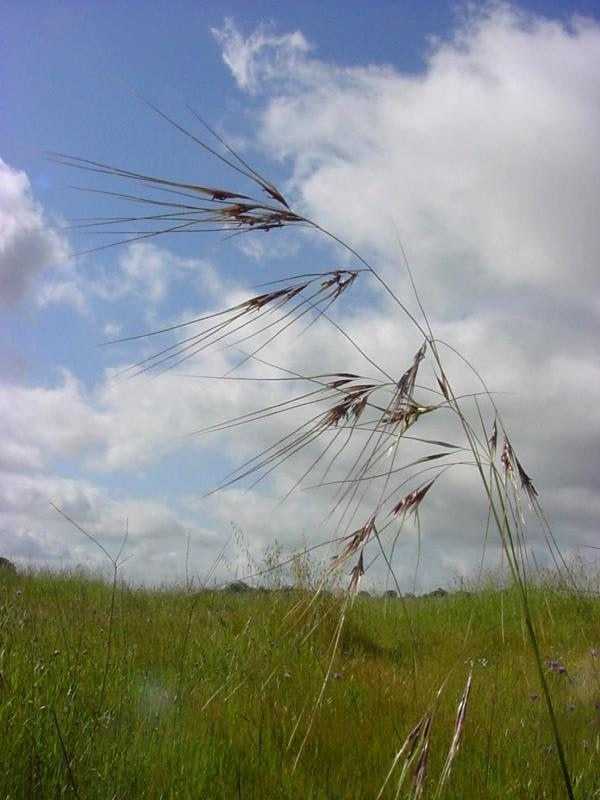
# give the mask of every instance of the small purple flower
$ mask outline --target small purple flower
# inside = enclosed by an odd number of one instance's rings
[[[558,659],[547,659],[546,664],[547,668],[551,671],[557,674],[566,674],[567,670],[563,663]]]

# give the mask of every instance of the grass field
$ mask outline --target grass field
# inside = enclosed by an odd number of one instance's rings
[[[441,772],[453,735],[458,704],[471,668],[473,676],[459,751],[439,798],[563,798],[564,788],[516,593],[491,586],[468,593],[403,601],[360,596],[347,609],[334,661],[330,656],[345,597],[323,596],[306,610],[307,595],[299,591],[231,593],[142,590],[119,584],[113,597],[110,585],[89,577],[45,574],[0,577],[0,798],[230,798],[376,798],[407,734],[429,710],[433,712],[422,797],[436,797]],[[577,798],[600,798],[600,598],[541,585],[529,592]],[[395,798],[404,758],[400,759],[381,797]],[[411,797],[416,760],[410,764],[399,797]],[[330,662],[331,668],[320,705],[316,706]]]

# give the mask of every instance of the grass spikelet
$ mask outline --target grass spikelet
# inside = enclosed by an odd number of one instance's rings
[[[469,673],[463,693],[458,704],[453,736],[449,750],[442,770],[435,798],[439,797],[449,777],[453,763],[459,750],[463,735],[467,709],[472,683],[472,668]]]

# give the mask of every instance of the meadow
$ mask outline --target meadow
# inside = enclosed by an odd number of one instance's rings
[[[315,595],[297,588],[234,592],[181,588],[145,589],[118,582],[114,586],[89,574],[39,573],[0,576],[0,728],[2,739],[1,800],[55,797],[106,798],[319,798],[563,798],[565,789],[525,627],[518,589],[492,582],[441,597],[403,599],[329,593]],[[600,596],[590,588],[579,593],[544,580],[530,581],[527,592],[577,799],[600,798]],[[457,749],[445,782],[439,781],[457,725],[457,711],[470,673],[473,677],[460,720]]]

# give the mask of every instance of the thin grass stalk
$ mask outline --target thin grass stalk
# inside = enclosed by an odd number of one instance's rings
[[[418,330],[431,353],[438,371],[437,382],[449,408],[456,414],[472,454],[488,502],[489,514],[493,518],[513,580],[517,584],[523,616],[549,715],[567,795],[573,800],[573,789],[559,729],[543,667],[528,596],[527,555],[518,507],[513,508],[507,484],[503,487],[491,453],[489,478],[484,469],[485,446],[469,422],[449,381],[438,348],[438,343],[448,347],[460,357],[480,380],[499,421],[499,416],[492,396],[477,370],[453,347],[435,337],[417,290],[404,250],[400,245],[416,300],[424,320],[424,325],[414,316],[381,275],[349,244],[308,218],[294,212],[276,187],[252,168],[199,117],[203,125],[226,149],[229,155],[225,157],[182,127],[153,105],[145,101],[157,113],[177,129],[231,168],[251,181],[270,197],[266,202],[241,193],[154,178],[91,161],[57,156],[63,164],[139,182],[151,187],[185,194],[190,197],[202,196],[204,205],[153,216],[180,223],[138,235],[131,241],[172,232],[195,232],[211,230],[228,230],[237,235],[253,230],[265,230],[293,225],[312,228],[339,244],[358,260]],[[367,485],[378,476],[367,473],[376,461],[379,447],[386,447],[391,438],[385,427],[393,421],[388,411],[394,402],[393,397],[351,468],[332,514],[342,507],[337,529],[346,521],[349,526],[359,508],[367,488],[360,491],[363,482]],[[275,458],[257,464],[270,467],[259,479],[263,478],[345,417],[351,407],[345,407],[337,417],[329,419],[322,429],[302,433],[291,445],[278,452]],[[326,313],[327,307],[319,310],[309,297],[309,307],[295,315],[296,306],[288,323],[244,359],[252,358],[277,335],[299,319],[310,309],[315,310],[342,332],[370,363],[381,369]],[[399,399],[403,400],[401,388],[407,380],[413,386],[419,362],[416,358],[413,367],[398,382]],[[535,490],[514,456],[523,489],[534,499]],[[421,776],[414,787],[415,793],[422,791],[427,753],[422,753]],[[338,642],[345,613],[344,606],[337,634]],[[394,469],[382,474],[388,484]],[[384,487],[375,514],[380,511]],[[121,223],[123,218],[113,218],[113,223]],[[402,431],[418,419],[418,414]],[[418,502],[413,509],[417,516]],[[324,691],[325,680],[317,706]],[[143,203],[149,199],[137,197]],[[434,480],[442,474],[441,469]]]
[[[72,765],[72,760],[68,752],[61,730],[57,715],[53,706],[50,710],[56,731],[60,746],[62,758],[67,772],[70,787],[77,800],[80,798],[80,794],[73,770]]]
[[[106,653],[104,663],[101,685],[98,703],[98,715],[100,715],[104,703],[109,670],[112,657],[113,635],[113,629],[115,610],[118,564],[115,563],[113,573],[109,614],[106,647]]]
[[[118,571],[123,562],[121,558],[127,542],[129,534],[128,519],[125,523],[125,531],[116,557],[112,556],[97,538],[91,534],[68,515],[54,504],[49,504],[65,519],[97,547],[111,563],[113,572],[112,572],[111,595],[109,610],[107,631],[106,650],[98,702],[98,717],[100,716],[104,703],[108,677],[112,655],[116,601]]]
[[[447,377],[433,335],[423,308],[418,300],[425,317],[429,335],[425,332],[420,324],[401,302],[384,280],[355,250],[337,237],[315,224],[315,227],[336,241],[357,257],[405,312],[409,318],[429,342],[443,382],[447,388],[451,403],[459,419],[474,457],[479,475],[489,502],[499,535],[506,550],[510,568],[513,578],[518,585],[522,608],[538,674],[550,720],[566,791],[570,800],[575,800],[573,788],[561,736],[544,670],[536,632],[533,623],[525,584],[519,568],[514,548],[514,542],[500,488],[498,485],[498,493],[502,508],[504,525],[497,510],[480,458],[478,450],[469,425],[457,401]]]

